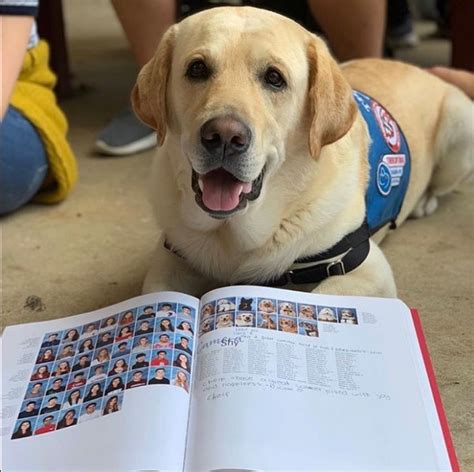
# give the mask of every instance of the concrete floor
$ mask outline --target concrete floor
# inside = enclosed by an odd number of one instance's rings
[[[96,309],[138,294],[156,238],[156,230],[146,198],[148,170],[152,152],[123,158],[104,158],[93,155],[91,150],[95,135],[106,122],[127,103],[129,89],[137,74],[125,40],[108,2],[65,0],[65,8],[72,66],[77,82],[85,86],[86,91],[62,104],[70,120],[70,140],[77,156],[80,170],[80,182],[65,203],[49,207],[30,205],[13,215],[3,219],[3,325],[51,319]],[[471,184],[444,199],[440,208],[432,217],[407,223],[387,238],[383,246],[395,272],[400,298],[411,306],[419,309],[447,415],[462,468],[474,471],[473,426],[473,326],[472,307],[474,252],[474,190]],[[428,40],[416,49],[400,54],[404,59],[425,66],[448,63],[449,45],[444,41]],[[26,300],[32,295],[40,298],[33,305]],[[422,34],[428,34],[431,26],[421,25]]]

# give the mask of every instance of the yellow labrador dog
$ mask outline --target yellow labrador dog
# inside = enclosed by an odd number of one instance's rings
[[[369,130],[353,94],[354,89],[380,102],[388,111],[390,129],[392,116],[405,135],[411,154],[411,171],[407,191],[396,221],[398,225],[411,215],[420,217],[436,210],[437,197],[453,190],[473,169],[471,134],[473,103],[457,89],[418,68],[393,61],[371,59],[354,61],[338,66],[323,41],[294,22],[275,13],[257,9],[224,7],[208,10],[192,16],[169,29],[152,60],[141,71],[132,94],[134,110],[143,121],[157,130],[160,141],[152,172],[153,202],[163,233],[144,285],[144,292],[171,289],[198,295],[215,286],[237,283],[261,284],[278,280],[278,285],[324,293],[382,296],[395,296],[396,290],[390,266],[373,238],[362,231],[366,215],[366,191],[369,179]],[[384,167],[381,177],[394,179]],[[388,227],[376,233],[378,243]],[[396,153],[387,164],[399,163]],[[311,273],[320,274],[312,280]]]

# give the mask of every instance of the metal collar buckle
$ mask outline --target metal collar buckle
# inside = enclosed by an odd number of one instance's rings
[[[345,275],[346,271],[345,272],[345,267],[343,261],[340,259],[329,263],[326,267],[326,272],[328,277],[335,276]]]

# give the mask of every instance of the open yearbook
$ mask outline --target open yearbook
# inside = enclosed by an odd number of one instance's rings
[[[101,310],[57,320],[7,327],[2,338],[2,471],[115,471],[146,470],[173,471],[302,471],[335,470],[412,471],[459,470],[417,315],[397,299],[325,296],[285,290],[246,286],[217,289],[199,299],[171,291],[140,296]]]

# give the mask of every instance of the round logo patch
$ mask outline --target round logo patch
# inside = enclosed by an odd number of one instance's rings
[[[372,102],[372,109],[385,141],[392,151],[396,153],[400,150],[400,132],[397,124],[388,112],[381,106],[377,102]]]
[[[391,174],[390,169],[386,163],[380,162],[377,168],[377,187],[379,191],[382,195],[386,196],[390,193],[392,185],[392,178]]]

